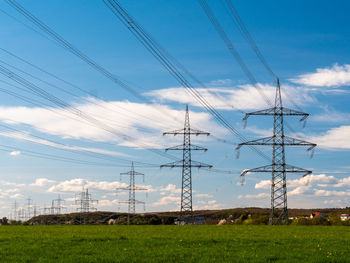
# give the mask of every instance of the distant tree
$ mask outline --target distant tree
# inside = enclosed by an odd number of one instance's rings
[[[310,225],[310,220],[307,218],[301,217],[303,218],[299,218],[292,220],[291,224],[294,225]]]
[[[342,222],[340,218],[340,214],[339,213],[331,212],[328,216],[328,221],[329,221],[331,225],[342,225]]]
[[[2,217],[4,218],[0,219],[0,225],[8,225],[9,223],[8,224],[8,219],[6,217]]]

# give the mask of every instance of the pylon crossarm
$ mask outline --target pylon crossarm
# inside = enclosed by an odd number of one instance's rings
[[[166,151],[173,150],[200,150],[205,152],[206,150],[207,152],[207,148],[202,147],[191,144],[189,147],[190,148],[185,148],[183,144],[181,145],[170,147],[165,149]]]
[[[238,145],[235,150],[239,150],[242,146],[247,145],[268,145],[268,146],[273,145],[277,145],[296,146],[311,146],[306,150],[310,151],[318,145],[313,143],[312,143],[295,138],[284,136],[283,138],[279,135],[275,135],[277,136],[272,136],[258,139],[238,144]]]
[[[130,201],[120,201],[117,203],[124,204],[128,204],[132,202]]]
[[[177,161],[161,165],[160,164],[160,168],[167,167],[173,168],[176,167],[182,167],[183,165],[183,161],[181,160],[179,161]]]
[[[296,116],[302,116],[302,117],[301,121],[305,120],[309,115],[309,114],[304,112],[298,111],[291,109],[283,107],[278,108],[274,107],[272,108],[270,108],[253,112],[247,113],[243,119],[244,120],[246,120],[249,116],[256,115],[260,116],[263,115],[277,115]]]
[[[191,167],[202,168],[211,168],[214,166],[207,164],[195,161],[191,161]]]
[[[117,190],[129,190],[130,188],[130,186],[126,187],[121,187],[115,189]]]
[[[209,132],[205,132],[200,130],[192,129],[190,129],[190,134],[192,135],[196,135],[196,136],[200,135],[204,135],[209,136],[210,134]]]
[[[148,189],[147,188],[139,187],[135,186],[134,189],[134,190],[139,191],[147,191]]]
[[[163,132],[163,136],[166,135],[175,135],[173,136],[177,135],[184,134],[185,130],[186,129],[179,129],[177,130],[165,132]]]
[[[192,161],[186,166],[190,167],[203,168],[211,168],[214,166],[203,163],[195,161]],[[178,167],[183,167],[184,165],[182,160],[181,160],[179,161],[178,161],[166,164],[160,166],[160,168],[167,167],[173,168]]]
[[[302,116],[302,117],[301,121],[307,119],[305,118],[309,117],[309,114],[304,112],[298,111],[291,109],[283,107],[282,108],[280,113],[287,116]]]
[[[210,133],[198,130],[192,129],[186,129],[188,130],[183,129],[179,129],[179,130],[170,131],[168,132],[164,132],[163,135],[181,135],[185,134],[196,135],[196,136],[201,135],[205,135],[209,136],[210,134]]]
[[[249,116],[258,115],[258,116],[261,115],[274,115],[275,111],[275,108],[268,108],[270,109],[266,109],[253,112],[247,113],[246,114],[244,118],[243,119],[243,120],[247,120]]]
[[[262,166],[257,168],[243,170],[241,174],[242,177],[248,173],[257,172],[262,173],[275,172],[296,173],[300,173],[305,174],[302,176],[305,176],[312,173],[313,172],[305,169],[290,165],[286,164],[285,166],[280,166],[280,165],[276,167],[276,164],[275,166],[271,165]]]

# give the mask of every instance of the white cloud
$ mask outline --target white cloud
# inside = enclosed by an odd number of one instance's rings
[[[331,186],[337,183],[338,179],[333,176],[329,176],[325,174],[321,174],[315,175],[316,174],[312,174],[296,179],[287,181],[287,187],[293,187],[291,188],[302,186],[320,186],[322,187]]]
[[[313,186],[326,187],[330,186],[333,187],[339,187],[344,186],[348,184],[350,185],[350,177],[341,179],[336,178],[333,176],[329,176],[325,174],[312,174],[297,179],[287,180],[287,188],[290,189],[298,188],[295,192],[295,193],[303,191],[304,192],[308,189]],[[270,189],[271,187],[271,180],[261,180],[261,181],[255,184],[255,189]]]
[[[169,184],[165,187],[161,187],[160,189],[161,195],[164,195],[168,193],[173,194],[177,194],[181,193],[181,188],[177,188],[176,185],[172,184]]]
[[[99,200],[98,202],[98,206],[101,207],[112,207],[118,205],[119,203],[118,199],[113,199],[115,200]]]
[[[239,194],[238,199],[255,199],[266,198],[270,196],[270,194],[268,193],[261,193],[257,194],[254,194],[240,195]]]
[[[311,116],[312,121],[322,122],[331,123],[348,123],[350,120],[350,113],[340,112],[337,111],[333,109],[329,109],[329,107],[325,106],[327,107],[321,107],[325,110],[323,111],[325,112]]]
[[[213,195],[207,194],[196,194],[195,197],[199,199],[204,198],[209,198],[213,197]]]
[[[157,201],[152,204],[154,206],[159,206],[163,205],[172,204],[178,205],[180,203],[181,199],[180,197],[170,196],[165,196],[163,197],[162,197]]]
[[[232,84],[232,80],[230,79],[217,79],[219,80],[214,80],[209,83],[210,86],[217,86],[228,85]]]
[[[79,151],[91,152],[110,155],[119,156],[126,156],[125,154],[113,151],[106,150],[102,149],[87,147],[82,147],[66,145],[54,143],[54,142],[42,139],[40,139],[32,137],[28,134],[23,134],[15,132],[0,132],[0,136],[2,136],[16,139],[28,141],[60,149]]]
[[[127,184],[116,181],[115,182],[101,181],[91,181],[79,178],[76,179],[68,180],[59,183],[50,187],[47,191],[50,192],[75,192],[77,193],[81,191],[83,186],[87,189],[91,190],[108,191],[114,191],[119,187],[125,187],[128,185]]]
[[[329,129],[325,134],[312,137],[311,140],[316,143],[317,143],[318,147],[332,149],[336,150],[337,149],[350,149],[350,126],[340,126],[340,127]]]
[[[316,69],[316,72],[312,73],[302,74],[296,78],[289,80],[295,83],[309,86],[322,87],[332,87],[345,86],[350,85],[350,65],[345,63],[342,67],[336,64],[329,68],[320,68]]]
[[[52,108],[6,107],[4,106],[0,107],[0,120],[12,125],[19,125],[23,124],[28,125],[40,132],[61,137],[67,139],[87,140],[97,142],[111,142],[125,146],[135,147],[135,143],[140,144],[151,144],[149,145],[142,145],[143,148],[153,147],[162,145],[164,141],[168,140],[167,137],[159,136],[164,131],[170,129],[177,129],[183,125],[184,110],[175,110],[168,106],[157,104],[150,104],[134,103],[126,101],[105,101],[88,98],[89,102],[76,104],[75,108],[87,115],[91,116],[100,123],[104,123],[99,128],[70,112],[70,108]],[[224,129],[220,127],[213,121],[208,113],[190,111],[190,118],[192,126],[200,129],[204,128],[216,131],[217,134],[223,133]],[[20,139],[25,139],[41,143],[46,145],[50,144],[55,147],[63,147],[46,141],[41,141],[22,134],[6,132],[2,132],[1,135]],[[89,150],[109,154],[120,155],[120,153],[112,152],[99,149],[85,149],[78,147],[73,147],[73,150]],[[132,137],[126,139],[124,135]]]
[[[340,197],[350,196],[350,191],[334,191],[324,190],[316,189],[315,191],[315,195],[318,196],[342,196]]]
[[[17,156],[21,154],[21,151],[13,151],[9,153],[11,154],[9,155],[13,156]]]
[[[271,186],[271,180],[263,180],[259,182],[260,183],[255,184],[255,189],[269,189]]]
[[[219,209],[223,208],[223,205],[218,203],[214,200],[210,201],[205,203],[203,203],[199,205],[194,205],[193,208],[195,210],[208,210]]]
[[[56,181],[45,178],[38,178],[34,181],[36,182],[29,185],[32,186],[36,186],[41,187],[49,185],[56,183]]]
[[[260,88],[258,89],[251,85],[242,85],[235,87],[228,88],[226,87],[213,87],[205,89],[200,87],[196,89],[208,103],[216,109],[225,110],[233,110],[237,109],[244,110],[259,109],[266,108],[267,105],[261,93],[261,89],[266,97],[273,101],[275,94],[276,87],[271,85],[257,84]],[[195,106],[202,107],[200,103],[192,96],[188,92],[185,88],[178,87],[171,88],[151,91],[145,94],[157,98],[161,101],[171,101],[190,104]],[[316,101],[308,94],[309,90],[302,88],[283,85],[281,89],[285,92],[281,95],[284,97],[286,92],[289,97],[293,97],[295,103],[302,105],[306,103]]]

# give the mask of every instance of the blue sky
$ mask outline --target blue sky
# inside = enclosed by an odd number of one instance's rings
[[[191,124],[195,127],[212,133],[216,137],[236,143],[240,141],[217,123],[161,66],[107,8],[102,1],[36,1],[17,1],[81,51],[126,82],[154,104],[148,104],[119,87],[76,57],[28,27],[41,31],[4,1],[0,3],[0,64],[87,114],[138,140],[129,142],[85,122],[64,109],[60,109],[46,101],[12,85],[18,85],[5,76],[0,75],[0,125],[0,140],[2,171],[0,175],[0,214],[10,215],[15,199],[21,206],[29,196],[37,206],[49,205],[59,194],[65,199],[69,211],[74,210],[74,197],[84,184],[99,201],[98,210],[118,211],[118,202],[127,198],[126,192],[115,195],[115,188],[128,184],[126,177],[120,182],[119,173],[127,171],[131,161],[160,165],[171,161],[139,146],[160,149],[178,144],[182,138],[162,137],[162,131],[181,128],[185,106],[189,103]],[[348,102],[350,78],[350,56],[348,52],[350,37],[346,11],[350,5],[349,1],[338,1],[330,5],[325,1],[295,1],[288,3],[277,1],[236,1],[235,5],[241,17],[272,69],[280,77],[286,106],[294,108],[289,99],[291,96],[298,106],[311,115],[304,130],[296,118],[286,120],[293,130],[286,129],[286,133],[318,144],[314,157],[310,160],[304,148],[287,149],[287,163],[313,170],[313,175],[302,179],[292,175],[288,176],[289,207],[345,207],[349,204],[350,166],[348,160],[350,145],[350,130]],[[272,118],[249,118],[246,130],[242,125],[243,114],[228,104],[247,112],[267,108],[266,103],[246,77],[210,23],[197,1],[162,1],[158,0],[119,2],[162,46],[208,87],[207,90],[197,87],[199,92],[238,130],[249,140],[272,134]],[[239,186],[239,173],[244,169],[266,165],[266,161],[248,149],[241,149],[240,160],[235,158],[234,145],[221,143],[213,137],[194,138],[194,142],[210,149],[205,153],[193,153],[193,159],[212,164],[218,169],[229,170],[233,174],[223,174],[193,169],[194,208],[208,209],[253,206],[269,207],[269,174],[248,175],[244,186]],[[138,165],[137,170],[146,174],[145,184],[140,177],[136,184],[148,186],[148,197],[143,193],[138,193],[137,198],[146,202],[146,211],[161,211],[177,209],[179,205],[181,181],[181,171]],[[273,100],[274,92],[273,81],[230,19],[222,1],[209,1],[209,3],[226,32],[268,97]],[[6,50],[89,92],[93,97],[26,64],[9,55]],[[29,151],[90,162],[89,166],[33,157]],[[12,92],[28,98],[30,102],[16,98],[5,92]],[[54,86],[68,91],[76,96],[57,90]],[[128,207],[121,205],[119,211],[126,211]],[[261,149],[270,156],[271,149]],[[222,95],[220,101],[213,93]],[[34,99],[39,100],[38,105],[33,105]]]

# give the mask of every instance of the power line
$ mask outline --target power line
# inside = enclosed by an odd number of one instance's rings
[[[162,51],[165,48],[159,49],[160,44],[155,44],[156,42],[150,35],[146,33],[143,29],[126,11],[117,1],[113,0],[102,0],[106,5],[112,12],[127,28],[156,59],[162,64],[165,68],[181,85],[185,87],[189,94],[195,98],[219,123],[229,130],[234,134],[242,141],[246,141],[243,135],[240,134],[233,126],[228,123],[218,111],[214,109],[192,85],[184,76],[178,69],[174,63]],[[266,155],[259,150],[252,146],[251,150],[252,149],[265,159],[269,159]]]
[[[267,71],[272,77],[274,81],[276,80],[277,76],[273,71],[272,69],[264,57],[257,45],[255,41],[249,32],[241,18],[237,10],[234,6],[231,0],[223,0],[226,2],[228,9],[229,13],[228,11],[230,17],[239,30],[242,35],[247,41],[258,58]],[[285,94],[292,103],[298,110],[302,111],[302,110],[297,104],[294,100],[293,97],[288,94],[288,92],[284,91],[283,93]],[[274,105],[269,105],[272,106]]]
[[[11,52],[5,49],[0,47],[0,50],[13,57],[47,75],[52,77],[57,80],[69,86],[90,96],[98,100],[103,100],[103,99],[84,89],[54,74],[49,72],[46,70]],[[59,90],[90,103],[114,112],[119,112],[112,109],[103,105],[97,103],[91,100],[79,97],[76,93],[71,92],[71,91],[50,83],[34,76],[33,75],[22,70],[18,68],[6,63],[6,65],[13,67],[21,72],[30,76]],[[129,113],[132,113],[141,117],[149,120],[163,128],[166,126],[160,123],[154,121],[157,121],[131,109],[127,109],[119,105],[114,105],[113,103],[112,108],[118,108],[123,110],[125,115],[131,116]],[[131,117],[135,119],[135,115]]]
[[[266,95],[251,72],[247,66],[244,62],[240,55],[235,48],[232,42],[227,35],[211,9],[205,0],[198,0],[199,3],[202,8],[210,21],[219,35],[222,39],[227,47],[230,53],[231,53],[238,63],[242,70],[249,80],[258,91],[260,94],[269,105],[273,105],[271,101]]]
[[[129,91],[133,89],[130,86],[126,85],[126,81],[122,81],[114,75],[104,68],[96,63],[82,52],[73,46],[61,36],[55,32],[23,7],[13,0],[7,0],[8,3],[19,12],[36,25],[42,30],[53,38],[49,38],[43,35],[48,39],[59,45],[74,54],[80,58],[95,69],[117,84],[121,84],[121,87]],[[148,103],[153,104],[153,103],[143,96],[139,94],[135,92],[130,92],[134,95],[136,94],[138,98]],[[35,32],[39,32],[26,24],[25,26],[29,28]],[[10,15],[14,19],[22,24],[24,23],[15,18]],[[173,119],[179,122],[181,122],[177,119],[172,116]],[[24,63],[29,63],[20,58]],[[10,52],[1,49],[11,55]],[[42,70],[37,67],[37,69]],[[166,115],[169,117],[169,114]],[[38,34],[44,35],[40,33]],[[157,109],[161,112],[161,110]],[[46,72],[51,75],[50,73]]]
[[[100,121],[88,114],[67,103],[53,95],[47,92],[30,82],[13,72],[0,65],[0,74],[1,74],[9,78],[28,89],[39,96],[44,98],[59,106],[62,110],[73,114],[97,127],[117,136],[127,141],[132,141],[136,145],[140,147],[164,157],[171,159],[177,159],[169,154],[166,154],[157,149],[152,148],[148,145],[144,143],[139,142],[134,138],[111,127]]]

